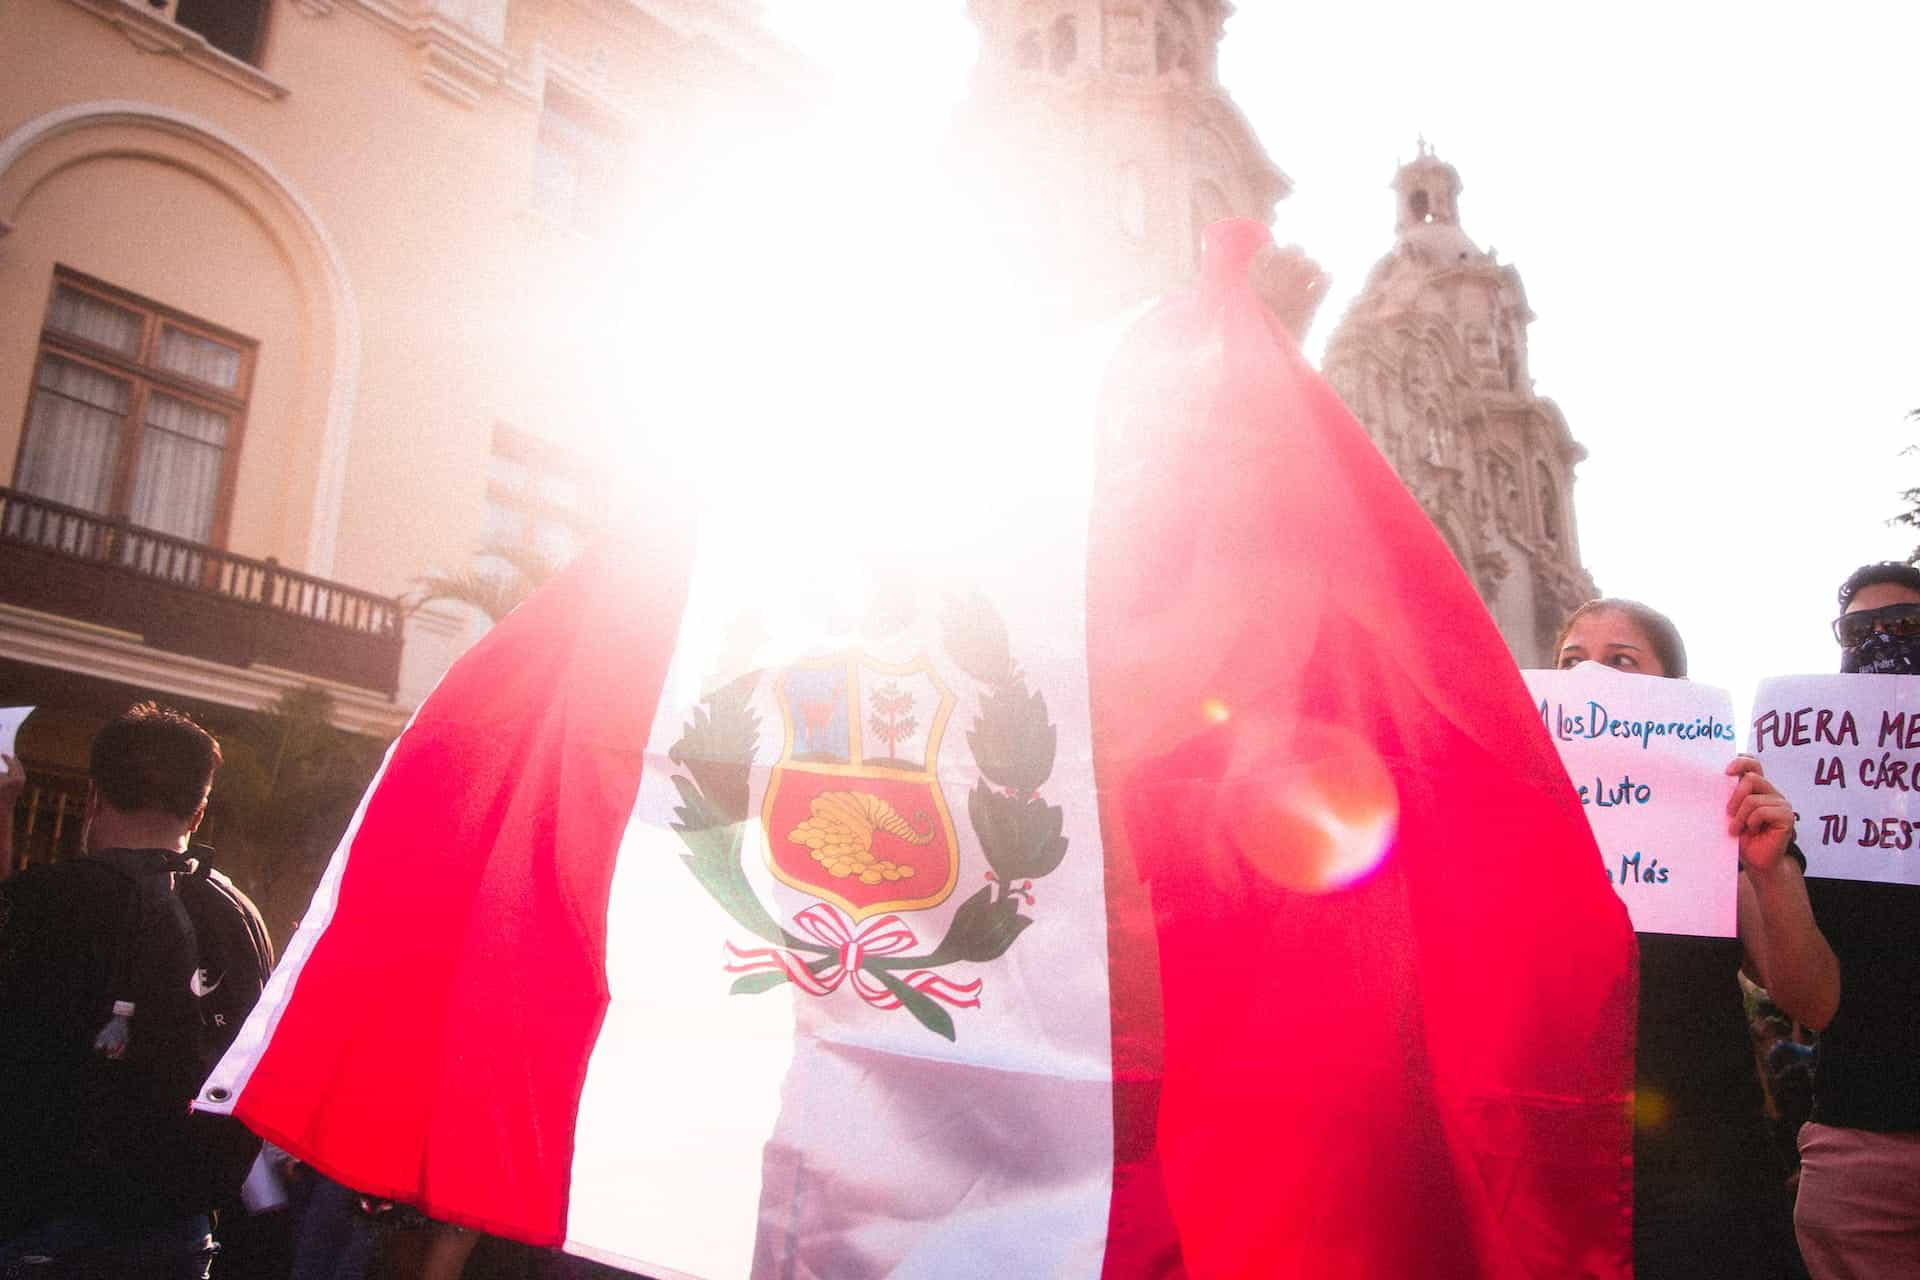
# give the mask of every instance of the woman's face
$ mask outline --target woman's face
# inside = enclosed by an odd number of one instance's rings
[[[1558,667],[1565,669],[1587,660],[1596,661],[1624,672],[1660,676],[1668,675],[1645,631],[1628,615],[1614,610],[1596,610],[1580,617],[1566,636],[1557,657]]]

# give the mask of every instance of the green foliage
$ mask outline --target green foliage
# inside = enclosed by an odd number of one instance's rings
[[[975,595],[950,600],[942,612],[941,620],[947,652],[966,674],[983,684],[996,687],[1019,678],[1012,660],[1007,631],[997,612],[982,595]]]
[[[491,558],[502,562],[509,573],[536,589],[557,574],[565,565],[565,559],[553,555],[530,543],[494,541],[485,545],[480,552],[481,558]]]
[[[1051,774],[1057,748],[1057,729],[1050,723],[1043,694],[1028,691],[1023,674],[1011,658],[1006,626],[989,601],[977,594],[949,601],[941,617],[947,653],[964,672],[987,687],[980,714],[967,736],[981,773],[995,785],[1024,794],[1035,793]]]
[[[1892,525],[1920,530],[1920,485],[1902,490],[1899,496],[1905,510],[1888,521]],[[1920,565],[1920,546],[1906,557],[1909,564]],[[1920,409],[1913,409],[1905,416],[1911,421],[1920,421]],[[1920,446],[1910,446],[1901,452],[1904,457],[1920,452]]]
[[[528,599],[563,567],[556,559],[532,546],[494,542],[480,549],[480,558],[498,561],[498,567],[470,567],[444,573],[426,574],[416,580],[417,591],[407,599],[408,609],[416,609],[441,599],[478,609],[489,621],[497,624]]]
[[[1059,806],[1047,804],[1034,795],[1016,795],[993,791],[982,779],[968,797],[969,815],[990,867],[1003,882],[1043,877],[1056,869],[1064,857],[1068,843],[1062,835],[1064,813]]]
[[[380,762],[386,744],[334,727],[332,697],[325,689],[309,686],[291,690],[220,737],[225,762],[216,777],[206,829],[217,850],[217,864],[260,904],[275,934],[284,942],[285,931],[309,897]]]
[[[703,703],[695,707],[679,741],[669,751],[669,760],[689,770],[694,784],[714,810],[728,821],[743,821],[747,812],[750,775],[760,722],[749,703],[758,677],[746,676],[718,689]]]
[[[681,737],[669,751],[669,759],[690,772],[670,776],[680,798],[673,825],[688,851],[681,859],[698,881],[737,923],[770,943],[819,953],[828,950],[783,930],[760,902],[746,876],[739,854],[749,816],[748,784],[756,748],[758,720],[749,703],[758,678],[750,675],[723,687],[694,709]],[[770,979],[763,982],[736,981],[735,992],[762,991],[785,980],[781,975],[748,975]]]
[[[951,1014],[936,1001],[886,972],[866,964],[867,969],[902,1003],[903,1007],[925,1027],[951,1042],[956,1040],[956,1030]]]
[[[914,703],[911,693],[899,689],[895,681],[886,681],[869,696],[874,710],[869,722],[869,730],[886,745],[888,758],[896,756],[899,741],[912,735],[919,722],[911,713]]]
[[[958,909],[943,945],[952,947],[955,959],[973,963],[984,963],[997,959],[1007,951],[1022,932],[1033,923],[1032,918],[1018,914],[1019,897],[1011,894],[993,895],[992,886],[987,886],[974,894]]]
[[[817,951],[825,949],[785,932],[764,908],[746,877],[739,854],[745,827],[745,818],[731,819],[717,811],[695,783],[682,774],[671,777],[683,801],[675,810],[674,828],[689,850],[681,859],[698,881],[737,923],[770,943]]]
[[[476,550],[474,563],[460,569],[423,575],[415,580],[416,590],[405,601],[410,611],[435,601],[448,601],[475,609],[492,623],[500,622],[568,564],[570,552],[554,550],[556,534],[578,547],[594,539],[602,531],[601,521],[573,500],[549,497],[544,480],[551,477],[590,481],[591,466],[582,458],[559,464],[551,459],[537,467],[542,482],[530,479],[504,493],[490,485],[489,506],[503,508],[515,532],[509,537],[490,539]],[[556,452],[549,446],[542,446],[540,453]]]
[[[788,981],[785,973],[777,971],[764,971],[738,977],[729,989],[729,995],[744,995],[755,994],[772,989]]]
[[[933,951],[924,955],[871,957],[864,966],[870,970],[936,968],[954,962],[987,963],[1002,956],[1033,920],[1018,913],[1020,898],[1012,894],[995,895],[994,886],[988,885],[975,892],[958,908],[945,937]]]
[[[994,784],[1024,794],[1035,793],[1051,774],[1057,747],[1057,731],[1049,721],[1044,696],[1037,691],[1029,693],[1022,678],[1016,677],[991,689],[982,700],[982,712],[967,736],[980,772]]]
[[[729,995],[754,994],[774,988],[789,980],[783,971],[764,971],[739,977],[729,988]],[[838,957],[827,949],[807,944],[809,949],[822,952],[819,958],[807,962],[806,967],[816,975],[839,962]]]

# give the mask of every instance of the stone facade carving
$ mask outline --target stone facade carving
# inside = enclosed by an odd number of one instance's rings
[[[1473,578],[1521,665],[1549,665],[1556,630],[1568,611],[1596,593],[1580,562],[1571,504],[1574,465],[1586,456],[1552,401],[1536,394],[1526,371],[1525,327],[1532,318],[1518,272],[1472,242],[1458,222],[1459,175],[1422,142],[1417,157],[1396,174],[1397,213],[1395,246],[1375,267],[1331,338],[1324,361],[1326,375],[1437,524]]]
[[[1000,220],[1036,273],[1055,275],[1080,309],[1102,313],[1183,286],[1196,268],[1200,232],[1208,222],[1235,215],[1269,222],[1276,202],[1292,188],[1218,81],[1216,53],[1228,6],[1223,0],[969,0],[969,10],[982,36],[968,129],[997,197],[1009,203]],[[1296,333],[1303,332],[1325,288],[1325,276],[1297,249],[1287,249],[1255,266],[1260,294]]]
[[[1036,279],[1052,279],[1080,310],[1099,314],[1184,286],[1196,268],[1200,230],[1210,221],[1235,215],[1265,221],[1291,187],[1217,80],[1217,48],[1229,6],[1224,0],[968,0],[982,39],[970,109],[971,135],[985,169],[983,186],[1007,202],[998,218]],[[1458,223],[1459,174],[1422,143],[1418,157],[1396,176],[1396,239],[1330,340],[1323,371],[1424,507],[1475,583],[1521,663],[1545,664],[1560,618],[1594,592],[1579,560],[1570,499],[1574,465],[1585,455],[1552,402],[1535,394],[1526,370],[1526,325],[1532,319],[1518,273],[1470,240]],[[1327,286],[1325,274],[1295,247],[1256,260],[1252,277],[1261,296],[1297,336],[1304,333]]]

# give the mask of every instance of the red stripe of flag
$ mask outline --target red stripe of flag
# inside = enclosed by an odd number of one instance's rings
[[[417,1205],[433,1216],[540,1244],[563,1241],[576,1118],[588,1061],[608,1000],[604,971],[608,896],[615,858],[640,781],[643,753],[683,609],[690,560],[689,521],[642,540],[650,558],[627,546],[591,551],[485,637],[440,683],[396,745],[354,835],[335,913],[300,973],[294,993],[238,1101],[236,1113],[246,1124],[356,1189]]]
[[[1576,802],[1498,634],[1446,545],[1352,418],[1256,299],[1245,280],[1265,229],[1244,222],[1212,228],[1201,291],[1146,318],[1117,357],[1106,403],[1089,564],[1089,667],[1108,879],[1114,1039],[1116,1162],[1106,1274],[1366,1276],[1626,1276],[1630,1270],[1628,1126],[1634,943]],[[1394,796],[1398,819],[1384,863],[1346,888],[1309,892],[1324,834],[1287,788],[1304,778],[1352,814]]]

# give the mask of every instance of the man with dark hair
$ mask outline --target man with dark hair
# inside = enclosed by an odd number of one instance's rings
[[[1794,1003],[1773,992],[1782,1007],[1822,1033],[1815,1063],[1813,1115],[1799,1134],[1802,1168],[1795,1220],[1804,1259],[1815,1280],[1873,1280],[1920,1276],[1920,885],[1825,878],[1816,861],[1809,865],[1808,896],[1829,952],[1810,951],[1788,967],[1807,993]],[[1839,616],[1833,624],[1844,673],[1920,674],[1920,570],[1901,563],[1878,563],[1858,568],[1838,589]]]
[[[1891,585],[1903,587],[1920,594],[1920,569],[1904,561],[1883,561],[1868,564],[1854,571],[1841,585],[1838,592],[1838,601],[1843,612],[1849,608],[1855,595],[1866,586]]]
[[[1881,562],[1860,567],[1842,583],[1837,594],[1841,615],[1834,623],[1835,634],[1842,647],[1842,672],[1859,673],[1920,674],[1920,603],[1920,569],[1901,562]]]
[[[199,1011],[200,981],[194,928],[175,890],[192,833],[201,824],[220,752],[215,739],[185,715],[146,702],[134,707],[100,731],[92,746],[82,857],[32,869],[0,885],[0,1134],[0,1267],[35,1257],[127,1277],[205,1276],[210,1265],[212,1191],[204,1174],[205,1146],[188,1107],[210,1063]]]
[[[91,747],[89,771],[99,801],[115,816],[156,814],[170,837],[176,825],[186,823],[177,836],[181,849],[203,816],[214,772],[223,761],[217,741],[185,714],[144,701],[99,731]],[[89,807],[90,821],[98,821],[98,804]]]

